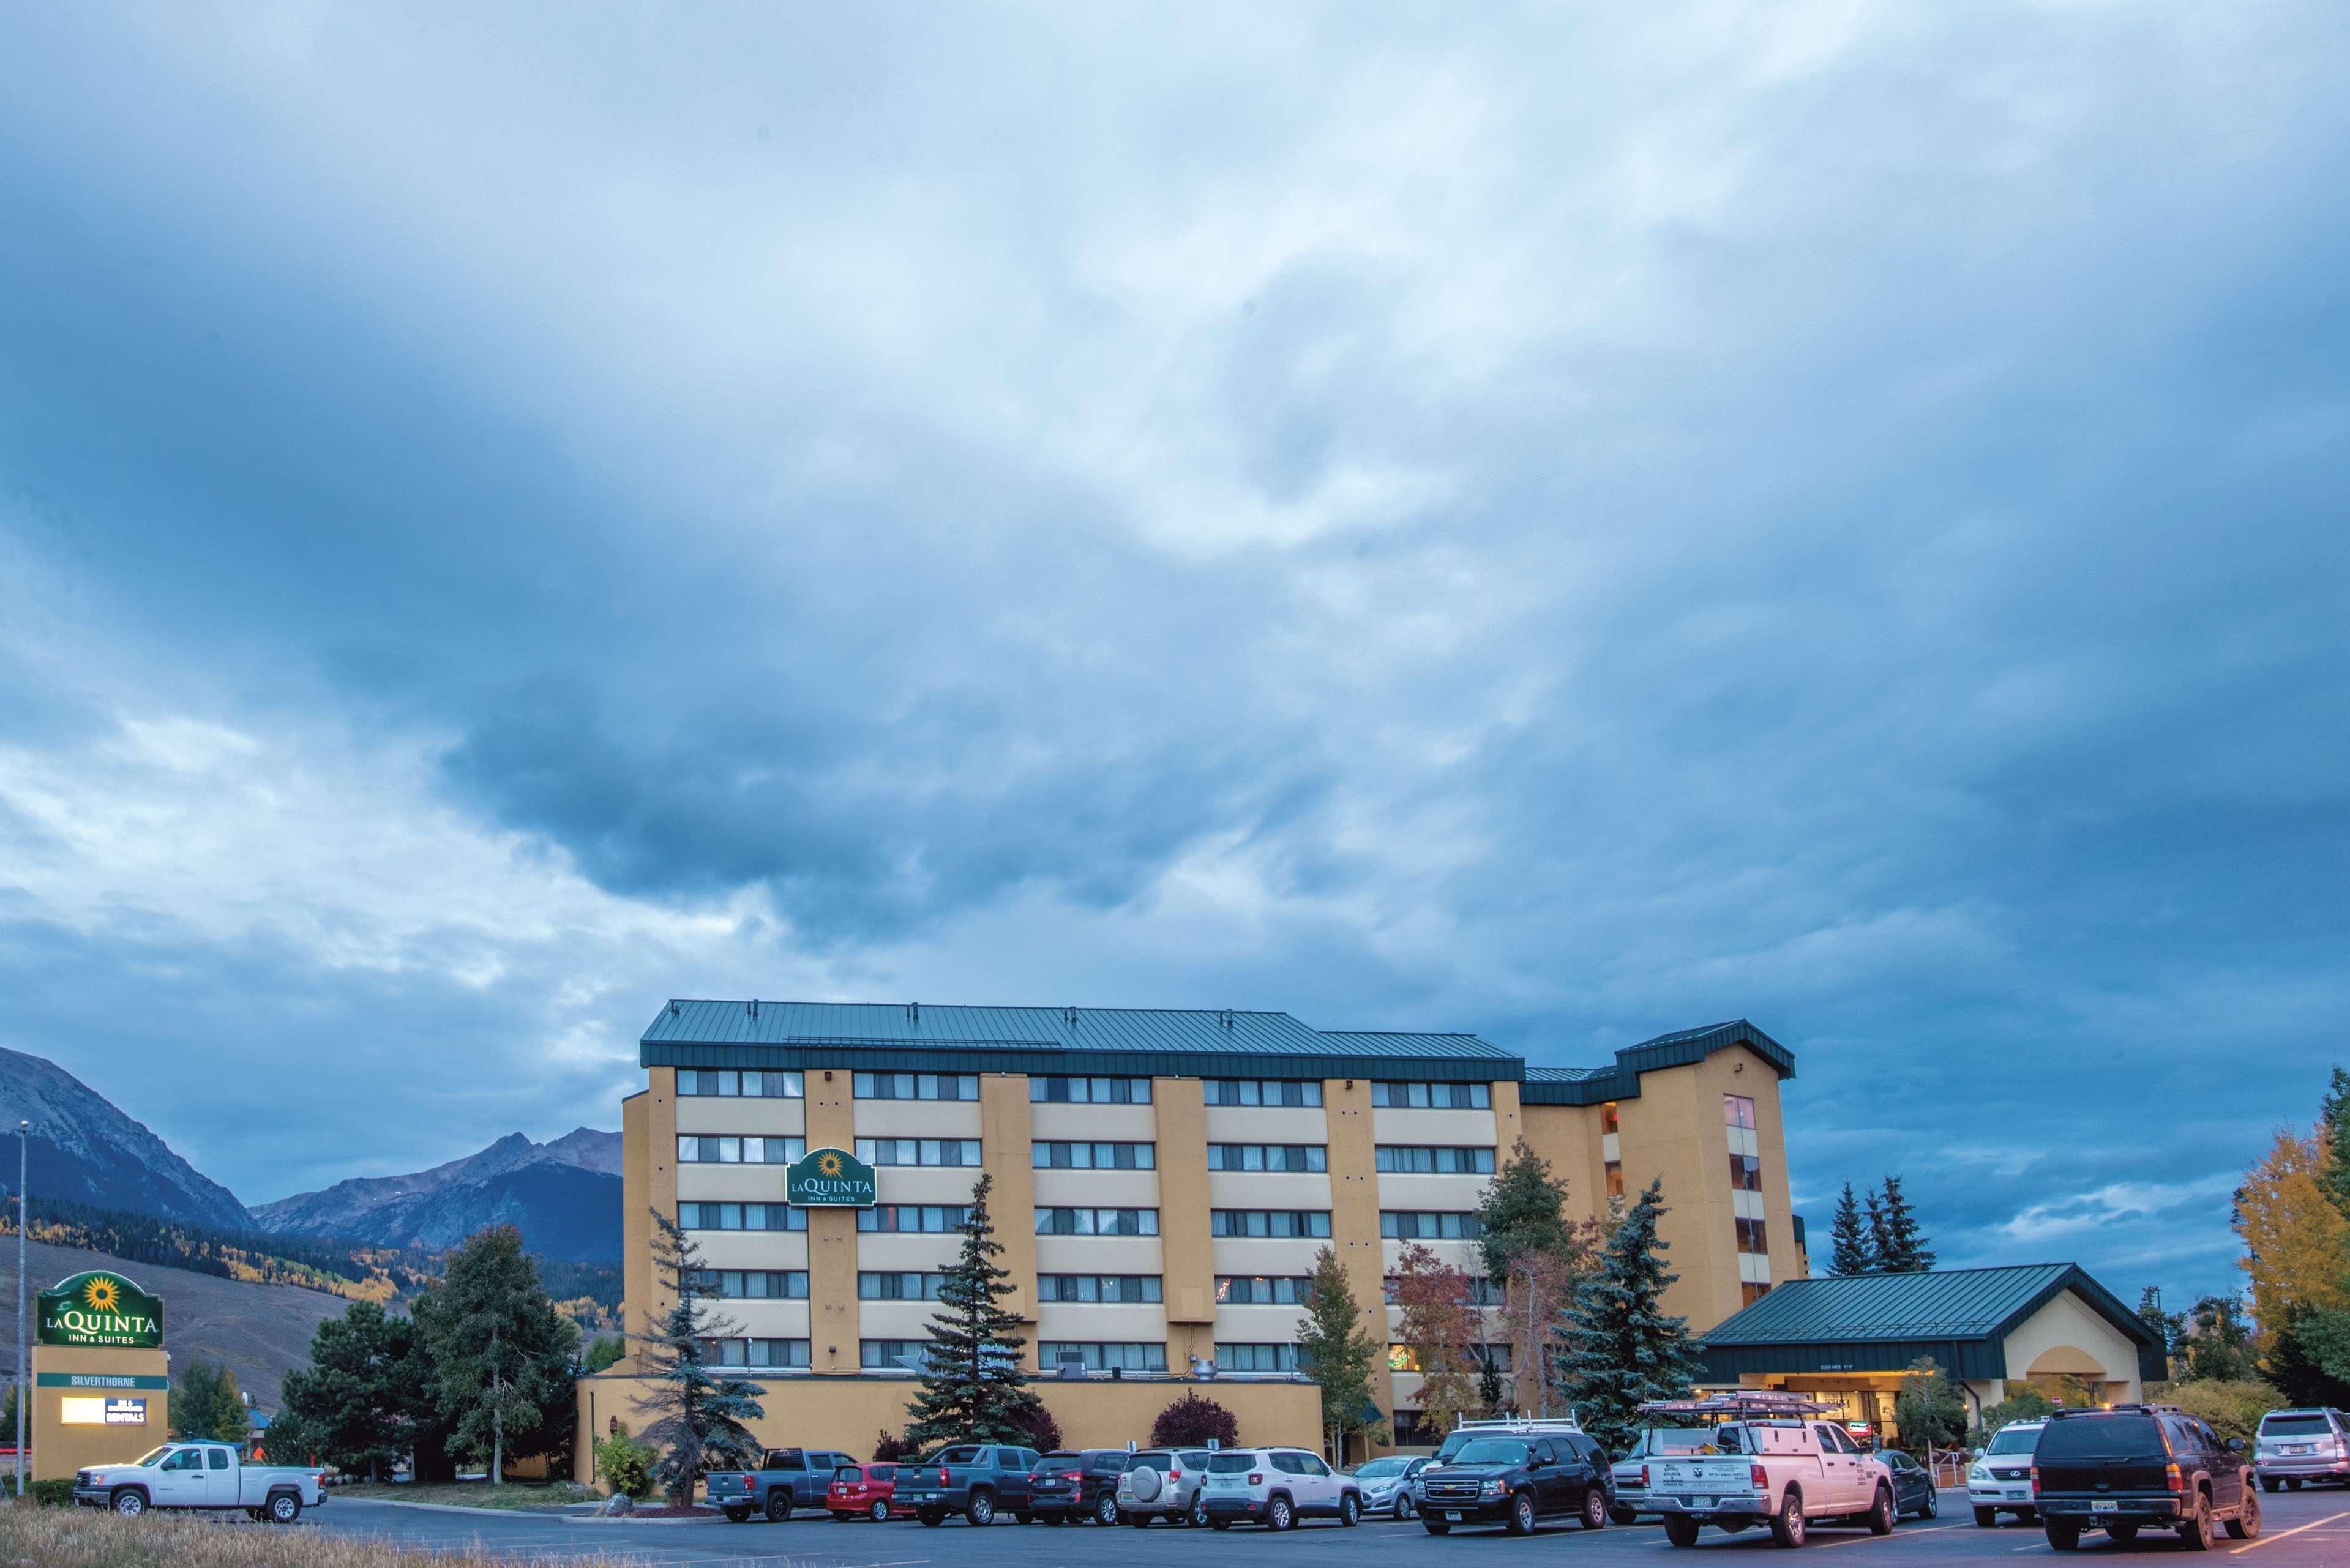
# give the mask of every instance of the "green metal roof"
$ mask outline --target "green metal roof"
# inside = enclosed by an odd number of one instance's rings
[[[1700,1062],[1715,1051],[1743,1045],[1771,1064],[1783,1080],[1795,1075],[1794,1054],[1744,1019],[1661,1035],[1617,1052],[1615,1065],[1600,1068],[1530,1068],[1520,1095],[1523,1103],[1589,1106],[1639,1096],[1641,1073]]]
[[[2048,1302],[2069,1289],[2139,1347],[2142,1376],[2163,1377],[2161,1342],[2137,1315],[2075,1263],[2053,1262],[1996,1268],[1788,1280],[1703,1335],[1700,1349],[1711,1377],[1729,1382],[1743,1373],[1898,1369],[1926,1354],[1961,1378],[2007,1378],[2004,1338]]]

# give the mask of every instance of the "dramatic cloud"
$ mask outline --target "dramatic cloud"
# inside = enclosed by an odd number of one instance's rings
[[[1659,1031],[1747,1015],[1798,1051],[1789,1115],[1798,1203],[1819,1220],[1838,1184],[1902,1171],[1950,1262],[2078,1256],[2120,1289],[2228,1284],[2227,1189],[2276,1123],[2309,1116],[2345,1009],[2349,849],[2350,207],[2350,22],[2326,4],[1899,7],[1823,3],[1626,11],[801,12],[75,8],[22,17],[0,130],[0,957],[19,1005],[0,1038],[86,1075],[246,1199],[452,1156],[502,1132],[614,1124],[637,1030],[670,993],[1269,1006],[1327,1026],[1474,1028],[1544,1063],[1586,1063]]]

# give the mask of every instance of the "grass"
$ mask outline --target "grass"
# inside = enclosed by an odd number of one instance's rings
[[[239,1515],[218,1519],[151,1514],[130,1520],[92,1510],[61,1510],[0,1506],[0,1565],[31,1563],[42,1568],[623,1568],[622,1560],[602,1555],[588,1559],[497,1556],[473,1550],[440,1554],[405,1550],[387,1543],[322,1535],[318,1531],[255,1524]]]
[[[331,1497],[436,1504],[502,1511],[556,1509],[570,1503],[601,1501],[602,1494],[572,1482],[521,1483],[511,1481],[494,1488],[484,1481],[400,1484],[380,1483],[357,1483],[332,1489]]]

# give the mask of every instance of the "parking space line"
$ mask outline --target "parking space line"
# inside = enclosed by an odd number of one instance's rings
[[[1952,1526],[1936,1525],[1905,1532],[1898,1531],[1888,1537],[1878,1537],[1874,1534],[1840,1540],[1827,1541],[1820,1543],[1823,1549],[1842,1546],[1863,1544],[1880,1540],[1910,1538],[1948,1529]]]
[[[2272,1535],[2264,1534],[2260,1538],[2232,1548],[2230,1554],[2240,1554],[2269,1542],[2288,1538],[2350,1516],[2350,1511],[2336,1513],[2298,1527]]]

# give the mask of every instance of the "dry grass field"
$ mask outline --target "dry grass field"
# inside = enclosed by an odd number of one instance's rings
[[[214,1519],[151,1514],[132,1521],[96,1511],[0,1506],[0,1568],[504,1568],[555,1567],[555,1560],[464,1552],[440,1554],[407,1551],[388,1544],[343,1539],[300,1528],[285,1529],[254,1523],[240,1516]],[[561,1568],[579,1568],[583,1562],[623,1568],[618,1559],[565,1556]]]

